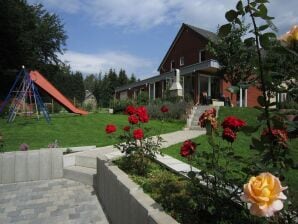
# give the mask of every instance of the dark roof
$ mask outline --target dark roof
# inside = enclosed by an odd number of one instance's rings
[[[176,36],[170,47],[167,52],[165,56],[160,64],[158,68],[158,71],[160,71],[162,65],[165,61],[175,44],[176,42],[179,38],[184,28],[186,27],[192,30],[197,33],[204,38],[208,40],[213,41],[217,38],[217,35],[214,33],[210,31],[205,30],[191,25],[184,23],[183,23]]]
[[[216,34],[210,31],[202,29],[198,27],[197,27],[187,24],[184,23],[184,25],[188,27],[194,31],[201,35],[207,39],[212,41],[216,40],[217,36]]]

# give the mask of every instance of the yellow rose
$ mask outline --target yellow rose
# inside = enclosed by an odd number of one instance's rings
[[[256,177],[251,177],[248,183],[244,185],[244,193],[241,198],[244,201],[249,203],[250,210],[250,214],[262,217],[269,217],[275,215],[273,214],[283,208],[283,204],[281,200],[285,200],[286,198],[282,191],[288,188],[286,187],[282,187],[279,179],[270,173],[262,173]]]

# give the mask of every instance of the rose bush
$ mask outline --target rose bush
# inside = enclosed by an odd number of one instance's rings
[[[116,126],[112,124],[108,124],[108,126],[107,124],[105,130],[107,134],[109,134],[115,132],[116,132],[117,128]]]
[[[246,125],[246,122],[234,116],[229,116],[225,118],[221,125],[225,130],[225,128],[229,128],[234,131],[238,131],[239,129],[240,128]]]
[[[190,140],[186,140],[181,147],[180,151],[180,155],[184,157],[188,157],[194,154],[197,146],[196,143],[195,143]]]

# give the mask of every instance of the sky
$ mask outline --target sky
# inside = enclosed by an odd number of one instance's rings
[[[59,57],[68,63],[73,71],[79,71],[86,75],[91,73],[96,74],[100,72],[105,73],[111,68],[118,70],[122,68],[126,70],[127,74],[135,74],[136,77],[142,79],[158,74],[157,69],[182,24],[185,23],[215,32],[218,26],[226,23],[224,15],[227,10],[234,8],[237,2],[236,0],[27,0],[31,4],[40,3],[44,5],[45,9],[50,12],[58,15],[64,25],[64,28],[68,37],[65,53]],[[278,29],[279,35],[288,31],[293,24],[298,24],[298,0],[272,0],[268,7],[269,15],[275,17],[274,23]]]

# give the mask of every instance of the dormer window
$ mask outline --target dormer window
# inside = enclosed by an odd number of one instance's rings
[[[199,62],[202,62],[206,60],[206,53],[205,49],[203,49],[199,51]]]
[[[182,55],[182,58],[181,56],[179,61],[180,63],[179,62],[180,66],[183,66],[184,64],[184,57]]]
[[[175,61],[173,59],[171,62],[171,70],[172,72],[175,68]]]

